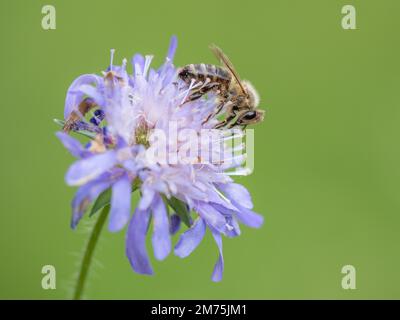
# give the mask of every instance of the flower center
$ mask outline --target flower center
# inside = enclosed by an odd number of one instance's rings
[[[149,129],[145,121],[141,121],[139,125],[137,127],[135,131],[135,142],[136,144],[140,144],[144,146],[147,149],[150,145],[148,138],[149,133]]]

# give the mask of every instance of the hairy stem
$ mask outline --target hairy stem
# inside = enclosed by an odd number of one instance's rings
[[[75,300],[80,300],[84,291],[87,278],[90,268],[92,260],[96,245],[100,235],[108,214],[110,207],[109,205],[106,205],[101,212],[90,235],[90,237],[85,250],[80,268],[78,279],[75,288],[73,298]]]

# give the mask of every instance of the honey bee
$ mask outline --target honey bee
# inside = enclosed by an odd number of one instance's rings
[[[72,111],[68,118],[67,118],[65,123],[63,127],[63,131],[67,133],[71,131],[74,127],[76,123],[80,120],[82,116],[84,116],[92,109],[96,107],[96,106],[95,102],[91,99],[89,98],[85,98],[78,106],[79,113],[76,111]]]
[[[87,114],[91,110],[92,110],[98,106],[92,98],[87,97],[81,101],[77,107],[77,110],[72,111],[66,120],[62,130],[67,133],[74,129],[75,125],[79,122],[79,120]],[[124,80],[113,71],[111,70],[103,73],[106,83],[112,83],[115,79],[122,84]],[[112,53],[113,56],[113,50]],[[112,66],[112,61],[111,64]]]
[[[210,64],[191,64],[181,68],[178,72],[178,77],[188,85],[194,81],[203,83],[188,96],[188,101],[192,101],[200,98],[209,92],[213,92],[217,93],[220,100],[219,104],[215,111],[208,116],[203,123],[206,123],[209,119],[218,115],[225,109],[226,114],[226,118],[218,123],[214,128],[231,128],[235,126],[245,126],[263,121],[264,117],[264,111],[257,108],[259,101],[259,97],[257,92],[253,86],[246,80],[241,80],[232,63],[219,47],[211,44],[210,48],[216,57],[217,57],[224,66],[218,66]]]

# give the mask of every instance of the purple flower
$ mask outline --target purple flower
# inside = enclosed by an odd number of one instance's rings
[[[201,242],[208,228],[217,244],[219,256],[214,268],[212,280],[221,281],[224,264],[222,249],[222,236],[233,237],[240,235],[239,222],[258,229],[263,223],[263,217],[252,211],[253,205],[249,192],[242,186],[233,182],[227,171],[241,163],[225,161],[230,157],[230,148],[209,152],[210,143],[224,143],[224,137],[220,135],[204,142],[195,140],[198,152],[187,157],[189,162],[172,161],[175,156],[181,160],[189,142],[184,140],[189,129],[196,140],[203,129],[211,129],[218,121],[215,117],[203,122],[218,106],[218,98],[212,95],[193,101],[187,101],[188,94],[201,84],[192,83],[189,87],[177,78],[177,70],[172,63],[178,42],[173,36],[164,64],[158,69],[151,69],[152,56],[135,55],[132,59],[133,74],[127,74],[127,59],[119,66],[113,65],[113,49],[110,66],[102,75],[84,75],[77,78],[68,89],[65,105],[64,116],[66,121],[74,120],[71,131],[85,130],[92,132],[94,138],[85,146],[64,132],[58,132],[57,137],[77,160],[68,170],[65,178],[68,185],[79,187],[72,203],[72,229],[76,226],[90,205],[101,195],[111,190],[108,228],[112,232],[121,231],[129,221],[126,240],[126,253],[134,271],[143,274],[153,274],[145,243],[147,233],[151,233],[152,243],[155,259],[164,260],[172,250],[170,235],[179,231],[181,223],[185,222],[189,227],[181,236],[174,249],[176,255],[183,258],[189,255]],[[141,197],[132,215],[131,194],[136,188],[140,189]],[[166,133],[163,141],[154,139],[156,131]],[[206,161],[213,156],[219,156],[222,161]],[[86,99],[90,99],[90,108],[84,109]]]

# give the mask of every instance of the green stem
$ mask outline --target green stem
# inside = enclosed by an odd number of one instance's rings
[[[80,268],[79,276],[76,284],[74,293],[73,298],[75,300],[80,300],[82,296],[90,267],[97,242],[101,233],[103,227],[105,223],[109,210],[110,206],[108,205],[103,208],[100,214],[92,231],[84,253],[83,259]]]

